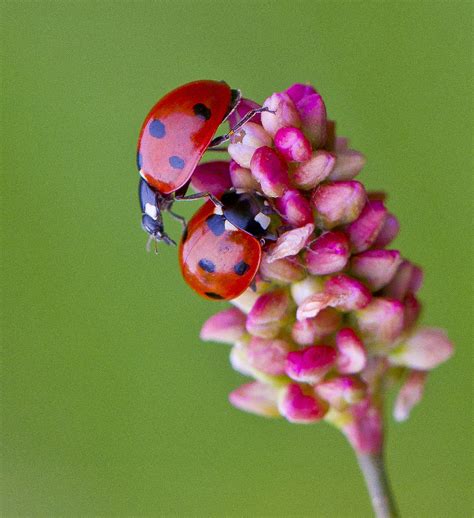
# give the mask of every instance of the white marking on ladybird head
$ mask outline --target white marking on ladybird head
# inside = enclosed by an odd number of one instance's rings
[[[215,206],[214,210],[214,214],[221,215],[223,215],[223,211],[222,206],[218,205],[216,206]]]
[[[156,205],[148,203],[146,203],[145,206],[145,213],[154,220],[158,220],[157,219],[158,214]]]
[[[227,220],[225,222],[224,228],[225,226],[225,230],[230,231],[238,231],[238,228],[232,224],[232,223]]]
[[[264,214],[260,212],[254,218],[256,222],[260,225],[262,229],[266,230],[270,225],[271,221],[271,218]]]

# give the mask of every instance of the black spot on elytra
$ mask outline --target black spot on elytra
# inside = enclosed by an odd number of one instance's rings
[[[171,156],[169,159],[169,164],[175,169],[183,169],[185,164],[185,162],[181,157],[177,156]]]
[[[215,299],[217,300],[225,298],[216,293],[212,292],[205,292],[205,295],[209,297],[210,298]]]
[[[241,261],[233,266],[235,267],[233,268],[235,273],[240,276],[244,275],[248,270],[250,267],[245,261]]]
[[[203,258],[198,262],[198,266],[203,270],[209,273],[214,273],[215,271],[215,265],[211,260]]]
[[[211,111],[208,107],[201,103],[196,103],[193,107],[194,114],[204,120],[209,120],[211,116]]]
[[[165,125],[158,119],[155,119],[150,122],[149,129],[149,133],[155,138],[156,138],[160,139],[164,137],[166,133]]]
[[[206,219],[207,226],[212,232],[215,236],[219,236],[223,234],[225,230],[225,218],[223,215],[213,214]]]

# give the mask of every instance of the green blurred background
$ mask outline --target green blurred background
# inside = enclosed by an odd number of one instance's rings
[[[389,423],[388,463],[403,517],[465,517],[471,514],[471,326],[469,281],[472,269],[468,209],[472,196],[470,69],[472,6],[471,2],[430,2],[176,1],[146,2],[2,2],[2,276],[3,397],[2,516],[368,517],[371,509],[353,456],[342,435],[325,424],[304,427],[251,416],[232,409],[226,394],[244,380],[229,367],[227,346],[199,342],[200,323],[224,304],[203,301],[181,281],[174,249],[162,247],[159,258],[145,252],[146,235],[140,229],[137,203],[136,140],[144,116],[159,97],[179,84],[202,78],[223,79],[257,101],[298,81],[310,81],[320,90],[341,134],[350,136],[353,146],[367,154],[368,164],[360,178],[370,187],[390,191],[389,207],[399,216],[403,230],[396,243],[407,257],[425,266],[424,323],[445,327],[457,347],[455,357],[430,377],[425,399],[406,424]],[[198,205],[179,208],[189,216]]]

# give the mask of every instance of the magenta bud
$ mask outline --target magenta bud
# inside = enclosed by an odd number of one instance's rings
[[[264,252],[259,271],[264,280],[280,282],[284,284],[288,284],[302,280],[305,276],[305,272],[304,268],[297,257],[280,259],[278,260],[268,261],[268,254]],[[271,253],[271,249],[270,247],[269,253]]]
[[[425,327],[417,330],[406,339],[390,353],[390,363],[398,365],[402,365],[419,370],[430,370],[449,359],[453,353],[453,346],[443,330],[436,328],[429,328]]]
[[[352,257],[350,264],[351,273],[357,277],[361,278],[372,291],[377,291],[390,282],[398,268],[402,260],[399,252],[395,250],[374,249],[366,251]]]
[[[328,177],[333,167],[335,160],[334,156],[330,153],[324,150],[320,150],[313,153],[311,157],[306,162],[302,163],[293,171],[292,180],[294,185],[298,188],[304,190],[311,190]]]
[[[394,276],[389,284],[384,289],[384,294],[388,296],[402,301],[408,293],[416,293],[421,288],[423,277],[423,272],[419,267],[407,260],[404,260],[399,266]]]
[[[400,225],[397,218],[392,213],[388,213],[386,217],[385,221],[373,244],[374,247],[378,248],[382,248],[386,246],[392,242],[396,238],[398,234],[400,229]]]
[[[314,275],[325,275],[338,272],[344,268],[350,256],[349,241],[346,235],[342,232],[326,232],[319,237],[310,245],[308,250],[305,255],[305,263],[309,272]]]
[[[271,385],[255,381],[241,386],[229,394],[229,400],[232,405],[237,408],[244,411],[262,416],[271,417],[279,417],[279,413],[277,404],[278,396],[278,389]]]
[[[280,376],[285,374],[285,363],[287,355],[291,349],[289,344],[286,341],[277,339],[267,339],[254,336],[251,339],[246,348],[247,360],[251,367],[266,374],[274,376]]]
[[[293,102],[289,96],[283,92],[281,93],[275,93],[265,100],[264,107],[267,107],[271,111],[262,112],[261,117],[261,122],[267,133],[274,137],[280,128],[293,127],[298,128],[301,124],[300,118]]]
[[[285,323],[289,306],[289,298],[285,291],[281,290],[274,291],[265,293],[259,296],[249,313],[247,318],[246,325],[247,331],[253,335],[265,338],[272,338],[276,337],[280,329]]]
[[[314,294],[323,292],[324,283],[321,279],[316,277],[308,276],[299,282],[291,284],[291,295],[298,306],[309,296]]]
[[[209,192],[215,196],[219,196],[232,187],[229,170],[229,162],[223,161],[214,161],[201,164],[197,166],[191,178],[191,185],[196,192]]]
[[[260,190],[260,186],[256,180],[251,173],[250,169],[242,167],[236,161],[232,160],[229,166],[229,170],[230,178],[232,185],[235,189],[247,191],[256,191]]]
[[[367,389],[365,383],[357,377],[353,376],[337,376],[328,380],[320,382],[315,389],[316,393],[323,399],[329,403],[331,407],[342,410],[349,406],[359,402],[365,398]]]
[[[325,105],[321,96],[312,86],[303,84],[293,84],[286,92],[294,103],[301,119],[302,129],[315,148],[319,148],[324,147],[326,140],[326,127],[327,125]]]
[[[249,99],[242,98],[238,104],[233,112],[229,115],[228,120],[229,125],[231,129],[246,115],[252,110],[255,109],[260,108],[259,104]],[[250,119],[250,122],[261,124],[261,118],[259,112]]]
[[[342,311],[354,311],[366,307],[372,299],[372,295],[365,285],[355,279],[343,274],[342,274],[331,277],[325,284],[324,292],[332,298],[330,306],[335,307]]]
[[[343,328],[336,334],[336,347],[338,352],[337,361],[337,370],[343,374],[352,374],[357,373],[363,370],[367,363],[367,353],[363,343],[353,330],[349,328]]]
[[[365,340],[371,343],[384,344],[389,344],[399,337],[404,328],[404,305],[398,300],[379,297],[374,297],[370,303],[365,308],[358,311],[356,317],[358,326]]]
[[[372,201],[366,203],[362,211],[357,219],[347,226],[346,230],[351,241],[352,249],[355,253],[364,251],[371,247],[375,242],[385,222],[387,211],[382,201]]]
[[[273,149],[267,146],[264,146],[257,149],[254,154],[251,161],[250,166],[251,171],[255,179],[260,183],[263,193],[269,197],[278,197],[282,196],[289,186],[289,181],[287,168],[286,164]]]
[[[286,372],[288,376],[296,381],[313,384],[318,382],[331,370],[335,363],[336,359],[336,350],[332,347],[324,345],[319,345],[315,346],[311,346],[301,350],[288,353],[286,361]]]
[[[288,162],[302,162],[307,161],[311,157],[312,151],[311,144],[306,138],[301,130],[297,128],[287,127],[279,129],[275,135],[274,140],[275,147],[280,154]]]
[[[358,175],[365,165],[366,161],[365,156],[360,152],[353,150],[346,150],[341,152],[336,152],[336,161],[329,177],[329,179],[335,181],[350,180]]]
[[[355,181],[348,181],[346,182],[333,182],[321,185],[313,193],[311,201],[318,214],[318,217],[326,228],[332,228],[339,225],[350,223],[358,218],[363,208],[366,201],[366,193],[362,183]]]
[[[245,168],[250,168],[250,163],[254,153],[259,148],[263,146],[272,146],[272,138],[264,129],[261,125],[252,122],[248,122],[232,136],[231,141],[228,147],[228,152],[235,162]]]
[[[309,223],[314,223],[313,213],[308,199],[299,191],[295,189],[289,189],[284,193],[282,197],[276,199],[275,204],[276,208],[281,216],[292,226],[301,227]]]
[[[396,421],[404,421],[408,419],[413,408],[415,406],[419,403],[423,395],[427,374],[426,372],[414,370],[410,372],[405,381],[400,389],[395,402],[393,414]]]
[[[317,341],[335,332],[340,325],[341,321],[341,316],[339,312],[332,308],[326,308],[319,312],[317,316],[315,317],[295,322],[292,328],[292,336],[295,342],[301,345],[312,345]]]
[[[290,256],[296,255],[303,249],[314,230],[314,224],[310,223],[302,227],[287,231],[278,238],[267,257],[267,261],[271,262]]]
[[[409,329],[415,325],[418,319],[421,312],[421,304],[415,296],[410,292],[405,298],[403,302],[404,304],[404,327],[405,331]]]
[[[237,340],[245,333],[246,315],[236,308],[229,308],[218,313],[210,317],[204,324],[201,330],[200,337],[203,341],[212,341],[232,344]]]
[[[381,410],[371,402],[370,397],[366,397],[364,400],[350,407],[351,419],[343,428],[343,432],[356,452],[361,453],[380,454],[383,442],[383,422]]]
[[[312,391],[308,389],[305,393],[302,387],[295,383],[291,383],[281,390],[278,402],[278,407],[281,414],[290,422],[303,424],[316,422],[322,419],[328,411],[328,407],[327,403],[317,398]]]

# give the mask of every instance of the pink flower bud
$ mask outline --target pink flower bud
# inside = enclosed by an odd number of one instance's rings
[[[311,295],[306,298],[299,306],[297,310],[297,320],[301,321],[302,320],[314,317],[321,311],[329,306],[333,301],[333,297],[329,295],[324,292],[319,292]]]
[[[285,163],[271,147],[264,146],[257,149],[253,156],[250,164],[250,168],[255,179],[260,183],[263,193],[269,197],[278,197],[282,196],[289,186],[289,181],[287,167]]]
[[[286,341],[277,339],[267,339],[254,336],[251,339],[246,349],[247,361],[251,367],[266,374],[274,376],[280,376],[285,374],[285,361],[288,353],[291,349],[289,344]]]
[[[307,277],[299,282],[292,284],[291,289],[291,293],[293,298],[297,305],[300,305],[305,299],[311,295],[322,292],[324,284],[322,280],[318,278],[314,277]]]
[[[276,337],[280,329],[284,325],[289,305],[289,298],[285,291],[277,290],[259,296],[248,315],[246,325],[247,331],[253,335],[265,338],[272,338]]]
[[[228,301],[233,305],[242,311],[243,313],[248,314],[254,305],[259,296],[259,294],[254,291],[250,288],[246,289],[240,296]]]
[[[365,165],[366,161],[365,156],[360,152],[353,150],[345,150],[345,151],[336,153],[336,161],[329,177],[329,179],[334,181],[350,180],[358,175]]]
[[[233,160],[230,163],[229,169],[230,177],[232,185],[235,189],[241,189],[247,191],[257,191],[261,189],[257,181],[253,176],[250,170],[241,166]]]
[[[382,201],[367,202],[358,218],[347,226],[346,230],[349,236],[352,245],[352,249],[355,253],[365,251],[373,245],[377,238],[385,222],[387,211]]]
[[[331,407],[341,410],[347,407],[363,400],[366,394],[366,386],[364,382],[355,376],[337,376],[325,381],[320,382],[315,388],[316,393],[323,399],[329,403]]]
[[[191,178],[191,185],[196,192],[209,192],[215,196],[219,196],[229,189],[232,185],[229,172],[229,162],[223,161],[214,161],[201,164],[197,166]]]
[[[287,386],[281,391],[278,403],[278,407],[281,414],[290,422],[303,424],[316,422],[322,419],[328,411],[328,406],[326,402],[320,400],[308,390],[306,394],[298,384],[292,383]]]
[[[418,319],[421,312],[421,305],[417,298],[410,292],[405,298],[403,302],[404,304],[404,327],[405,331],[409,329],[415,325]]]
[[[231,141],[228,147],[228,152],[233,159],[241,166],[245,168],[250,168],[250,163],[254,153],[259,148],[263,146],[272,146],[272,137],[258,124],[249,122],[232,136]]]
[[[423,395],[427,374],[426,372],[418,371],[411,371],[400,389],[395,402],[393,414],[396,421],[404,421],[408,419],[412,409],[416,405],[420,402]]]
[[[404,260],[399,266],[392,280],[384,289],[384,294],[388,296],[402,301],[408,293],[416,293],[420,288],[422,284],[423,276],[422,270],[411,262]]]
[[[335,160],[334,156],[328,152],[323,150],[320,150],[313,153],[310,159],[305,162],[300,164],[294,171],[292,177],[293,184],[300,189],[307,190],[311,190],[328,177],[333,167]]]
[[[281,216],[292,226],[301,227],[309,223],[314,223],[313,213],[308,199],[299,191],[295,189],[289,189],[284,193],[282,197],[276,199],[275,204],[276,208]]]
[[[390,282],[398,268],[402,260],[399,252],[395,250],[374,249],[366,251],[352,257],[350,265],[351,272],[357,277],[362,279],[372,291],[377,291]]]
[[[279,129],[275,135],[274,140],[275,147],[277,150],[284,158],[287,162],[303,162],[308,160],[311,156],[312,151],[310,142],[306,138],[301,130],[297,128],[287,127]]]
[[[235,407],[243,411],[267,417],[277,417],[280,415],[277,404],[278,396],[278,389],[271,385],[256,381],[241,386],[229,394],[229,402]]]
[[[236,308],[229,308],[218,313],[210,317],[204,324],[201,330],[200,338],[205,341],[210,341],[226,343],[233,343],[241,337],[245,332],[246,315]]]
[[[360,453],[368,453],[377,454],[381,452],[383,441],[383,428],[382,415],[380,409],[375,406],[368,396],[366,399],[350,407],[351,419],[348,424],[343,427],[343,431],[349,441],[355,450]]]
[[[271,262],[290,256],[297,255],[304,247],[314,230],[314,224],[309,223],[303,227],[302,227],[291,230],[284,233],[279,237],[275,245],[271,250],[267,257],[267,261]]]
[[[280,259],[278,260],[268,261],[268,254],[264,252],[259,271],[264,280],[280,282],[286,284],[302,280],[305,276],[305,272],[304,268],[296,257]],[[271,247],[268,252],[271,253]]]
[[[339,326],[341,321],[341,316],[339,312],[332,308],[326,308],[319,312],[316,317],[295,322],[292,328],[292,337],[294,341],[300,345],[312,345],[317,341],[335,332]]]
[[[337,308],[342,311],[352,311],[366,307],[372,299],[372,296],[369,290],[360,282],[344,274],[331,277],[326,283],[323,291],[333,299],[329,305]]]
[[[336,345],[338,353],[337,362],[337,368],[340,373],[347,374],[352,374],[357,373],[363,370],[367,363],[367,353],[363,343],[352,329],[348,328],[343,328],[336,334]]]
[[[432,369],[450,358],[453,353],[453,346],[442,329],[425,327],[417,330],[411,335],[399,346],[390,353],[390,360],[392,364],[402,365],[419,370],[428,370]]]
[[[358,218],[363,208],[366,201],[366,193],[362,184],[356,181],[349,181],[345,182],[333,182],[321,185],[316,189],[312,196],[311,202],[317,211],[319,218],[326,228],[332,228],[336,226],[352,222]]]
[[[259,104],[249,99],[242,98],[238,104],[235,109],[228,118],[230,128],[233,128],[247,113],[256,108],[260,108]],[[261,124],[261,118],[259,113],[251,117],[250,121],[254,123]]]
[[[335,363],[336,357],[336,350],[332,347],[324,345],[311,346],[301,350],[288,353],[286,361],[286,372],[288,376],[296,381],[313,384],[318,382],[331,370]]]
[[[305,263],[309,272],[314,275],[325,275],[338,272],[344,268],[350,256],[349,241],[346,235],[342,232],[325,232],[310,245],[308,250],[305,255]]]
[[[371,343],[376,343],[389,344],[399,337],[404,328],[404,306],[399,300],[378,297],[374,297],[369,305],[357,312],[356,319],[360,330],[365,340]]]
[[[302,129],[312,143],[313,147],[318,148],[324,147],[326,140],[326,109],[322,98],[316,90],[311,85],[297,84],[293,84],[286,92],[295,104],[302,122]]]
[[[283,93],[275,93],[265,100],[264,105],[266,107],[271,111],[261,113],[261,119],[262,125],[273,138],[280,128],[291,127],[300,127],[301,123],[297,110],[293,102],[286,93],[282,92]]]
[[[374,247],[378,248],[382,248],[386,246],[392,242],[396,238],[398,234],[400,229],[400,225],[397,218],[392,214],[388,213],[386,217],[385,221],[373,244]]]

